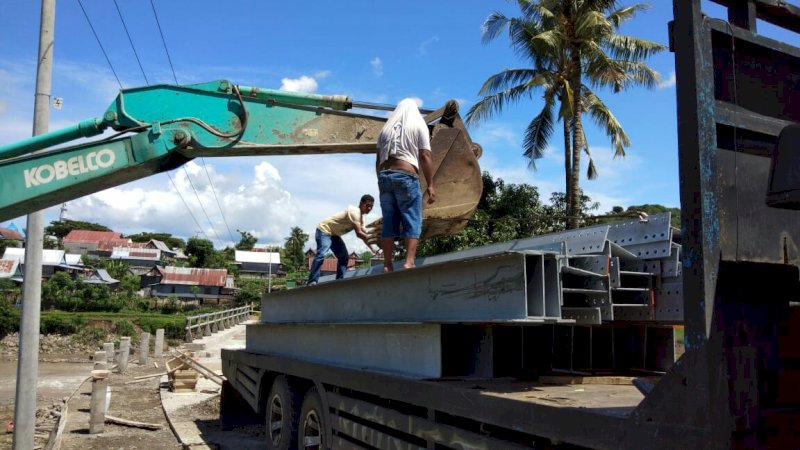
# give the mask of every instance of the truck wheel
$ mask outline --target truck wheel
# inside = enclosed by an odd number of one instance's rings
[[[327,428],[325,412],[322,407],[322,402],[319,394],[315,388],[311,388],[306,394],[303,402],[303,406],[300,418],[298,450],[323,450],[329,447],[325,444]]]
[[[297,435],[298,411],[300,404],[299,394],[289,384],[286,376],[280,375],[275,378],[267,400],[266,411],[267,448],[271,450],[287,450],[294,449],[297,445]]]

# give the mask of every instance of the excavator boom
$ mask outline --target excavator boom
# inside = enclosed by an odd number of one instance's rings
[[[85,120],[74,126],[0,147],[0,220],[5,220],[157,173],[173,169],[197,157],[253,156],[352,153],[375,153],[377,138],[386,119],[380,116],[350,112],[353,102],[349,97],[294,93],[240,86],[224,80],[188,86],[161,85],[122,90],[101,118]],[[457,111],[457,105],[451,101],[444,107],[427,115],[435,164],[434,178],[437,184],[437,202],[424,208],[423,237],[454,233],[462,229],[476,208],[483,187],[477,159],[481,148],[473,143]],[[65,148],[50,149],[56,145],[100,134],[110,128],[120,133],[109,138]]]

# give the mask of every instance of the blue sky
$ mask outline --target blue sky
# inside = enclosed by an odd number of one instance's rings
[[[505,68],[524,66],[503,37],[487,45],[481,43],[481,24],[494,9],[515,15],[515,2],[478,0],[381,2],[372,0],[340,2],[206,1],[153,0],[180,85],[227,78],[237,84],[351,96],[354,100],[392,104],[409,95],[422,99],[424,107],[436,108],[452,97],[460,101],[464,113],[478,98],[477,91],[488,76]],[[172,174],[185,200],[180,199],[166,174],[158,175],[68,203],[66,218],[99,222],[121,232],[164,231],[183,237],[206,235],[220,247],[238,238],[237,229],[251,231],[263,243],[282,242],[292,226],[299,226],[312,235],[318,221],[356,202],[362,193],[378,194],[370,156],[362,155],[205,159],[208,176],[198,161]],[[625,158],[613,159],[609,141],[592,125],[586,131],[600,175],[596,181],[582,180],[584,191],[601,204],[600,213],[614,206],[650,203],[679,206],[677,146],[673,55],[666,51],[648,61],[663,77],[662,85],[653,90],[636,89],[614,95],[602,93],[633,142]],[[63,98],[63,110],[51,110],[51,131],[103,113],[120,88],[76,0],[59,0],[56,12],[53,96]],[[0,15],[0,145],[30,136],[38,38],[40,1],[4,0],[4,10],[15,13]],[[563,153],[557,138],[536,172],[528,169],[520,147],[525,126],[541,107],[541,99],[534,97],[470,130],[473,140],[483,145],[482,169],[510,183],[527,183],[538,187],[543,198],[563,189]],[[149,0],[117,0],[149,83],[175,83]],[[147,85],[113,2],[106,0],[81,0],[124,88]],[[667,22],[672,19],[672,1],[653,0],[650,7],[621,32],[667,44]],[[46,224],[58,217],[58,206],[46,210]],[[722,9],[704,2],[710,16],[722,16]],[[353,251],[365,249],[351,235],[347,242]],[[211,177],[221,208],[217,206],[207,179]],[[797,45],[797,35],[778,35]],[[187,202],[199,225],[192,219],[182,201]],[[199,192],[199,203],[186,177]],[[25,218],[12,220],[22,229]],[[379,207],[370,216],[378,218]]]

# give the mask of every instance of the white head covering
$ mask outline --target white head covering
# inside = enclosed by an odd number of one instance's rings
[[[419,111],[416,100],[407,98],[400,101],[395,109],[389,117],[380,134],[378,142],[381,163],[385,161],[390,157],[406,161],[418,168],[418,155],[421,148],[430,150],[430,140],[426,123]]]

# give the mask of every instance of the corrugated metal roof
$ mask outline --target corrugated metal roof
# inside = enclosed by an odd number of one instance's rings
[[[114,247],[111,255],[111,259],[127,259],[146,260],[159,261],[161,257],[161,250],[157,249],[122,247]]]
[[[134,243],[129,239],[113,239],[109,240],[101,241],[97,243],[97,251],[112,252],[115,247],[138,248],[145,248],[147,244],[145,243]]]
[[[119,280],[115,279],[104,269],[96,269],[90,276],[86,278],[83,282],[93,284],[111,284],[119,282]]]
[[[117,232],[109,231],[76,230],[72,230],[64,237],[63,242],[66,243],[100,243],[98,242],[118,239],[122,239],[122,234]]]
[[[10,278],[16,274],[18,267],[19,261],[12,259],[0,259],[0,278]]]
[[[321,271],[326,272],[337,272],[338,260],[335,258],[325,258],[322,263]],[[347,270],[354,268],[356,264],[356,260],[353,258],[348,258]],[[308,258],[308,268],[310,269],[313,262],[313,258]]]
[[[276,264],[280,264],[280,254],[276,252],[261,252],[247,251],[235,250],[235,261],[241,263],[257,263],[266,264],[271,263]]]
[[[78,265],[82,265],[81,254],[65,254],[65,260],[66,264],[75,266]]]
[[[212,269],[190,268],[167,266],[160,269],[162,275],[161,284],[175,284],[190,285],[213,286],[223,287],[226,285],[227,273],[227,269]]]
[[[160,250],[163,252],[174,253],[164,242],[159,240],[153,239],[152,239],[145,245],[149,245],[152,244],[155,248]]]
[[[0,239],[23,241],[24,239],[22,235],[18,231],[7,228],[0,227]]]
[[[63,250],[44,249],[42,255],[42,265],[48,265],[46,266],[66,264],[65,257],[65,251]],[[8,247],[3,255],[3,259],[14,259],[24,264],[25,253],[25,249]]]

